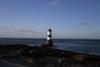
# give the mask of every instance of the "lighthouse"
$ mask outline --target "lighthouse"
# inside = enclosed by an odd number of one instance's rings
[[[52,36],[52,31],[50,27],[47,32],[47,39],[45,43],[43,44],[42,45],[42,46],[47,47],[53,47]]]
[[[50,29],[48,29],[47,36],[47,41],[51,41],[52,39],[52,30]]]

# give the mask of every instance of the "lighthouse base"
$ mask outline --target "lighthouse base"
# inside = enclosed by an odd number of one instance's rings
[[[43,44],[42,43],[42,47],[53,47],[54,46],[52,42],[52,40],[49,40]]]

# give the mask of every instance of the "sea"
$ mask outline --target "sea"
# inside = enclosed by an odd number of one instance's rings
[[[96,55],[100,55],[100,39],[53,39],[54,47],[55,48],[65,50],[69,50],[78,52],[92,54]],[[40,45],[46,42],[46,39],[38,38],[0,38],[0,44],[5,44],[3,45],[8,44],[8,45],[11,44],[26,44],[30,46],[42,46]]]

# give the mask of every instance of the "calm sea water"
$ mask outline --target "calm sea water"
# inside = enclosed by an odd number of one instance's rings
[[[84,39],[55,39],[53,41],[56,49],[57,48],[66,50],[70,50],[80,52],[93,54],[100,55],[100,40],[94,40],[96,39],[92,40],[86,39],[88,40]],[[28,45],[32,46],[36,45],[34,46],[39,46],[47,40],[45,39],[39,39],[25,38],[0,38],[0,44],[28,44]]]

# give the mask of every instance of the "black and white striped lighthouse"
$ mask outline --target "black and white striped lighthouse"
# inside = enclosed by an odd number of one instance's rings
[[[51,41],[52,39],[52,30],[50,29],[48,29],[47,36],[47,41]]]
[[[49,47],[53,47],[52,36],[52,31],[49,27],[47,34],[47,41],[41,46]]]

